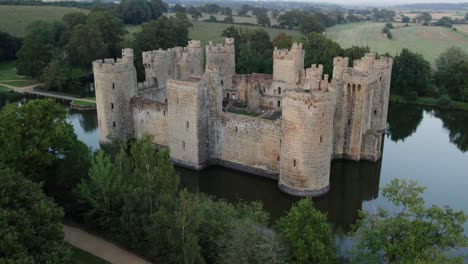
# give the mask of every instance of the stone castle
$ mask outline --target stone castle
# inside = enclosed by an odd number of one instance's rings
[[[216,164],[278,179],[279,188],[286,193],[302,196],[317,196],[328,192],[331,159],[367,160],[376,161],[381,157],[381,146],[386,123],[392,65],[392,59],[385,57],[377,58],[372,52],[355,61],[353,67],[348,67],[348,58],[334,57],[333,78],[323,74],[323,66],[318,64],[304,70],[304,51],[301,44],[294,43],[290,49],[275,49],[273,56],[273,75],[259,74],[236,74],[234,40],[227,37],[224,44],[210,44],[206,46],[206,66],[201,41],[189,41],[188,46],[162,50],[147,51],[142,54],[146,80],[138,84],[132,49],[123,49],[121,59],[104,59],[93,62],[100,140],[103,143],[140,137],[145,134],[151,134],[156,145],[169,147],[171,159],[178,165],[199,170],[211,164]]]

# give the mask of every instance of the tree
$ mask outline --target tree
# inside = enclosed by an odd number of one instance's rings
[[[468,60],[455,62],[450,64],[446,70],[437,70],[435,77],[436,81],[440,89],[447,92],[453,99],[458,100],[464,101],[468,100],[468,74],[467,76],[468,68]]]
[[[429,62],[424,59],[422,55],[418,53],[414,53],[407,49],[403,49],[401,53],[394,58],[392,72],[391,91],[396,94],[402,95],[406,95],[415,90],[419,96],[423,96],[429,92],[429,86],[431,74],[431,67]]]
[[[87,69],[90,69],[94,60],[100,59],[104,58],[108,54],[107,47],[99,30],[95,27],[89,27],[86,25],[77,25],[73,30],[68,47],[70,53],[69,57],[71,65]]]
[[[76,144],[82,144],[77,138],[71,125],[65,120],[66,116],[66,112],[64,108],[50,100],[34,100],[25,104],[19,105],[15,103],[6,105],[0,113],[0,148],[3,150],[0,153],[0,164],[6,164],[27,177],[35,181],[46,181],[51,169],[61,160],[63,160],[72,150]]]
[[[211,15],[207,21],[210,22],[217,22],[217,18],[215,16]]]
[[[245,5],[242,5],[240,9],[237,12],[239,16],[246,16],[251,9],[252,11],[252,7],[248,5],[244,4]]]
[[[0,31],[0,62],[3,61],[8,60],[12,60],[16,58],[16,54],[21,47],[22,43],[21,39],[13,36],[7,33],[3,32]]]
[[[177,253],[174,259],[175,263],[182,263],[186,264],[199,263],[203,262],[200,250],[198,232],[201,221],[201,211],[197,195],[189,194],[185,189],[179,193],[178,201],[174,215],[174,225],[169,232],[169,241]]]
[[[402,23],[409,23],[410,21],[410,17],[406,16],[403,16],[402,19]]]
[[[56,54],[52,60],[48,65],[44,71],[41,79],[45,81],[47,89],[53,90],[57,91],[62,92],[68,88],[77,86],[77,84],[73,78],[71,69],[69,65],[66,57],[61,54]]]
[[[433,25],[446,27],[450,28],[452,27],[452,23],[455,22],[449,17],[445,16],[441,18],[435,23],[433,23]]]
[[[32,182],[19,173],[15,172],[11,169],[2,168],[0,172],[0,231],[0,262],[5,263],[68,263],[70,259],[70,248],[64,240],[64,236],[62,222],[64,214],[62,210],[49,198],[43,193],[39,184]]]
[[[292,46],[293,42],[293,37],[284,32],[280,32],[273,40],[272,42],[273,46],[278,48],[281,49],[288,48],[288,49]]]
[[[306,15],[304,12],[296,10],[291,10],[293,11],[288,11],[282,14],[278,17],[277,21],[280,26],[284,28],[295,29],[301,25],[302,20]]]
[[[156,20],[164,14],[168,9],[168,4],[164,2],[161,0],[150,0],[151,15],[151,19]]]
[[[233,12],[232,14],[232,9],[229,7],[224,7],[226,8],[222,8],[221,11],[222,14],[228,16],[232,16]]]
[[[270,19],[266,13],[262,13],[257,15],[257,24],[265,27],[269,27],[271,25],[270,20]]]
[[[281,236],[290,247],[291,263],[332,263],[336,261],[336,248],[333,236],[325,214],[322,213],[313,207],[312,199],[302,199],[293,206],[286,216],[284,216],[278,220],[277,227],[278,231]]]
[[[106,56],[114,57],[118,57],[121,52],[121,46],[120,44],[123,39],[125,34],[128,33],[123,22],[119,18],[112,14],[108,11],[98,11],[96,12],[91,12],[88,16],[88,22],[89,31],[93,32],[94,31],[99,32],[102,40],[106,48]],[[88,64],[91,62],[89,60]]]
[[[198,197],[202,215],[198,233],[199,235],[199,243],[203,257],[207,263],[216,263],[223,260],[221,255],[226,249],[226,241],[234,240],[232,231],[237,224],[249,222],[250,223],[255,223],[261,226],[266,226],[268,219],[268,215],[263,209],[261,204],[257,202],[247,204],[245,203],[239,203],[235,205],[222,200],[215,200],[211,197],[202,195]]]
[[[189,40],[188,33],[188,28],[184,21],[173,17],[170,18],[163,16],[156,20],[146,23],[142,25],[142,30],[135,35],[135,40],[136,54],[139,54],[143,51],[156,50],[160,48],[165,49],[177,46],[185,46]]]
[[[28,32],[25,38],[22,46],[17,53],[18,59],[16,63],[18,74],[25,75],[33,78],[37,78],[41,76],[45,68],[50,61],[54,52],[64,47],[68,41],[69,35],[68,29],[66,25],[60,22],[35,21],[28,28]]]
[[[320,18],[316,15],[307,15],[302,18],[300,22],[299,29],[300,30],[302,34],[307,34],[312,32],[321,33],[325,31],[325,26]]]
[[[73,12],[65,14],[62,18],[62,21],[67,25],[70,30],[74,28],[76,26],[82,24],[86,24],[87,20],[87,15],[81,12]]]
[[[417,17],[416,16],[416,20],[418,21],[418,23],[424,22],[429,23],[432,19],[432,18],[431,14],[427,12],[423,12],[422,14]]]
[[[344,49],[342,55],[349,58],[349,66],[350,66],[354,65],[354,61],[362,58],[365,54],[370,52],[370,48],[368,46],[364,47],[357,46],[353,46],[350,48]]]
[[[342,54],[342,50],[340,46],[335,42],[326,38],[326,37],[321,34],[317,33],[311,33],[301,37],[298,41],[303,43],[305,54],[305,65],[318,64],[324,64],[324,74],[329,74],[331,78],[333,70],[333,58]],[[319,50],[322,52],[315,52]]]
[[[199,20],[197,19],[203,16],[201,12],[198,10],[199,9],[193,6],[190,6],[187,11],[195,21]]]
[[[174,212],[182,209],[177,207],[177,195],[179,179],[175,172],[167,150],[157,150],[152,143],[151,137],[145,136],[129,146],[123,144],[113,160],[104,154],[98,154],[90,172],[90,178],[82,181],[77,190],[86,214],[95,223],[104,230],[109,230],[114,237],[138,252],[143,253],[154,261],[165,263],[175,258],[182,248],[177,247],[180,241],[173,237],[181,231],[172,229],[182,227],[174,224],[178,220]]]
[[[151,3],[145,0],[122,0],[116,8],[117,14],[121,17],[125,24],[141,24],[150,20],[153,19],[153,14],[154,10],[159,10]]]
[[[354,258],[361,263],[432,263],[438,259],[451,259],[445,255],[447,249],[454,249],[466,245],[467,239],[463,233],[463,225],[466,221],[466,216],[463,211],[456,211],[447,206],[441,207],[434,205],[427,208],[421,196],[425,188],[417,186],[414,181],[408,182],[406,180],[394,179],[385,186],[382,193],[385,198],[397,208],[392,212],[379,208],[374,212],[360,212],[361,220],[358,221],[356,235],[358,240],[355,247]]]
[[[452,64],[462,61],[468,61],[468,54],[458,47],[452,46],[443,52],[436,58],[435,63],[436,69],[440,71],[441,70],[447,70],[450,66]]]
[[[234,20],[232,16],[227,16],[226,18],[225,16],[224,23],[234,23]]]
[[[221,254],[221,258],[224,263],[287,263],[286,259],[287,251],[278,234],[273,230],[263,225],[254,222],[248,219],[236,221],[230,231],[230,234],[222,239],[220,243],[224,248]]]
[[[216,14],[220,11],[221,7],[220,9],[219,5],[215,4],[205,4],[202,8],[204,12],[211,14]]]
[[[172,9],[173,12],[176,13],[186,13],[187,11],[187,9],[179,4],[176,4]]]
[[[158,19],[143,24],[141,31],[135,34],[135,39],[133,45],[135,50],[135,54],[140,54],[144,51],[156,50],[160,48],[165,49],[171,48],[177,46],[186,46],[189,39],[188,34],[189,31],[187,21],[184,21],[176,17],[169,17],[163,16]],[[144,80],[144,70],[141,56],[137,56],[135,63],[136,67],[139,80]]]
[[[275,9],[273,9],[272,12],[272,17],[275,19],[277,19],[280,14],[279,10]]]

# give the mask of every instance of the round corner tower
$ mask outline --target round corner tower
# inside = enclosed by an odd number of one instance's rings
[[[93,68],[99,129],[99,139],[101,143],[109,143],[115,140],[125,140],[133,137],[133,119],[130,101],[132,97],[136,94],[137,88],[137,83],[136,70],[133,64],[133,49],[122,49],[122,59],[107,59],[97,60],[93,62]]]
[[[329,184],[331,160],[333,145],[333,125],[335,94],[333,90],[325,89],[312,90],[287,90],[283,96],[282,121],[282,137],[280,162],[279,187],[282,191],[293,195],[306,196],[318,196],[324,194],[329,191]]]

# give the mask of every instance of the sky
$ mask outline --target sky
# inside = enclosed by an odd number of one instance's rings
[[[281,0],[286,2],[288,1],[292,1],[313,2],[325,2],[330,3],[351,4],[365,4],[367,3],[384,5],[395,4],[403,4],[424,3],[459,3],[468,2],[468,0],[389,0],[335,0],[326,0],[328,1],[320,0]]]

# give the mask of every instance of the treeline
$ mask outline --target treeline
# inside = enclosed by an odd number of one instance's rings
[[[350,65],[352,67],[354,60],[362,58],[366,52],[370,52],[369,47],[360,47],[354,46],[350,48],[344,49],[337,43],[318,33],[310,33],[302,36],[295,40],[293,37],[283,32],[279,33],[272,41],[267,32],[263,29],[250,30],[232,26],[225,29],[222,34],[223,37],[234,38],[236,47],[236,72],[242,74],[255,73],[264,73],[271,74],[273,66],[273,51],[274,47],[283,48],[290,48],[294,41],[302,43],[305,53],[305,65],[309,66],[313,64],[324,64],[324,74],[329,74],[330,78],[332,77],[333,67],[333,58],[337,56],[345,56],[350,58]]]
[[[468,101],[468,54],[459,48],[455,47],[451,47],[441,54],[435,61],[435,69],[433,69],[428,61],[420,54],[412,52],[407,49],[403,49],[399,55],[395,56],[392,73],[392,84],[391,91],[393,94],[405,96],[409,99],[414,100],[421,96],[428,97],[439,98],[439,103],[441,107],[451,107],[452,101],[450,100]]]
[[[16,54],[17,59],[16,66],[18,74],[41,80],[47,83],[46,88],[57,91],[72,90],[81,90],[84,85],[82,78],[85,79],[91,68],[91,62],[96,59],[107,57],[117,57],[120,53],[120,44],[126,31],[123,22],[106,10],[96,9],[86,15],[80,12],[66,13],[61,21],[37,21],[28,26],[27,33],[23,41],[23,45]]]
[[[114,4],[110,2],[104,2],[82,1],[49,1],[27,0],[0,0],[0,5],[15,5],[38,6],[54,6],[71,7],[87,9],[91,9],[97,7],[95,6],[108,7],[112,7]]]
[[[95,232],[113,240],[156,263],[314,263],[371,263],[378,259],[380,263],[408,262],[427,263],[462,263],[463,258],[445,254],[449,250],[457,249],[466,244],[467,239],[463,234],[463,226],[466,221],[465,213],[446,207],[426,207],[421,196],[424,189],[411,182],[394,180],[383,189],[383,196],[395,206],[391,213],[380,208],[375,212],[362,212],[352,235],[356,240],[355,249],[344,257],[340,255],[325,214],[315,208],[311,199],[301,199],[277,221],[271,221],[259,202],[233,204],[201,194],[179,189],[179,179],[165,149],[157,150],[148,136],[132,142],[123,142],[116,151],[99,150],[95,155],[75,136],[71,125],[67,123],[65,110],[51,100],[34,100],[21,105],[15,103],[7,105],[0,112],[0,146],[4,151],[0,152],[0,204],[1,208],[0,262],[31,263],[70,263],[70,247],[64,242],[61,222],[64,215],[88,226]]]
[[[9,60],[13,60],[16,59],[16,55],[17,51],[21,48],[22,43],[22,39],[20,38],[15,37],[5,32],[0,32],[0,62]]]

